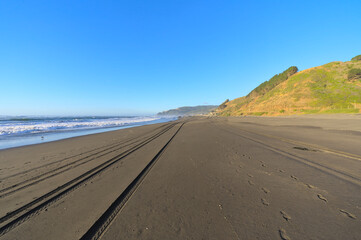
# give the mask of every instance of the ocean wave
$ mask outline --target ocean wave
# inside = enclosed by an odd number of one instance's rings
[[[99,128],[118,127],[146,122],[155,121],[161,118],[157,117],[132,117],[117,118],[111,117],[113,118],[102,119],[98,118],[90,119],[92,118],[83,119],[85,118],[59,119],[49,119],[45,121],[19,121],[19,118],[15,123],[14,121],[2,122],[0,125],[0,135],[11,135],[28,134],[43,133],[57,131],[92,129]]]

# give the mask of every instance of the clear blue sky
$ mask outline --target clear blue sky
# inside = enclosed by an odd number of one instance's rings
[[[258,1],[165,0],[93,1],[89,0],[35,1],[0,1],[0,115],[27,115],[31,114],[62,115],[152,114],[159,111],[186,105],[219,104],[228,98],[232,99],[245,95],[258,85],[292,65],[298,66],[300,70],[334,61],[347,61],[355,55],[361,54],[361,0],[320,1],[284,1],[270,0]]]

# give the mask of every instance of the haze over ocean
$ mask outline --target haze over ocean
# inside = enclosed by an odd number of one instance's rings
[[[226,99],[244,96],[263,81],[293,65],[298,66],[300,70],[337,60],[345,61],[361,53],[361,20],[360,16],[361,2],[356,0],[344,1],[265,1],[112,1],[0,1],[0,115],[151,115],[161,111],[182,106],[206,104],[218,105]]]

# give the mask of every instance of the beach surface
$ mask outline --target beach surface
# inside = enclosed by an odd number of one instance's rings
[[[286,117],[196,117],[180,119],[176,121],[143,126],[78,137],[29,146],[0,150],[0,239],[214,239],[361,239],[361,115],[310,115]]]

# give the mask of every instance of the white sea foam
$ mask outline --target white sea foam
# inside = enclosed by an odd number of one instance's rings
[[[155,121],[161,118],[157,117],[133,117],[129,118],[114,118],[82,119],[61,119],[41,121],[30,121],[24,122],[18,121],[0,122],[0,136],[9,135],[30,134],[57,131],[72,130],[91,129],[96,128],[117,127],[136,124],[145,122]]]

